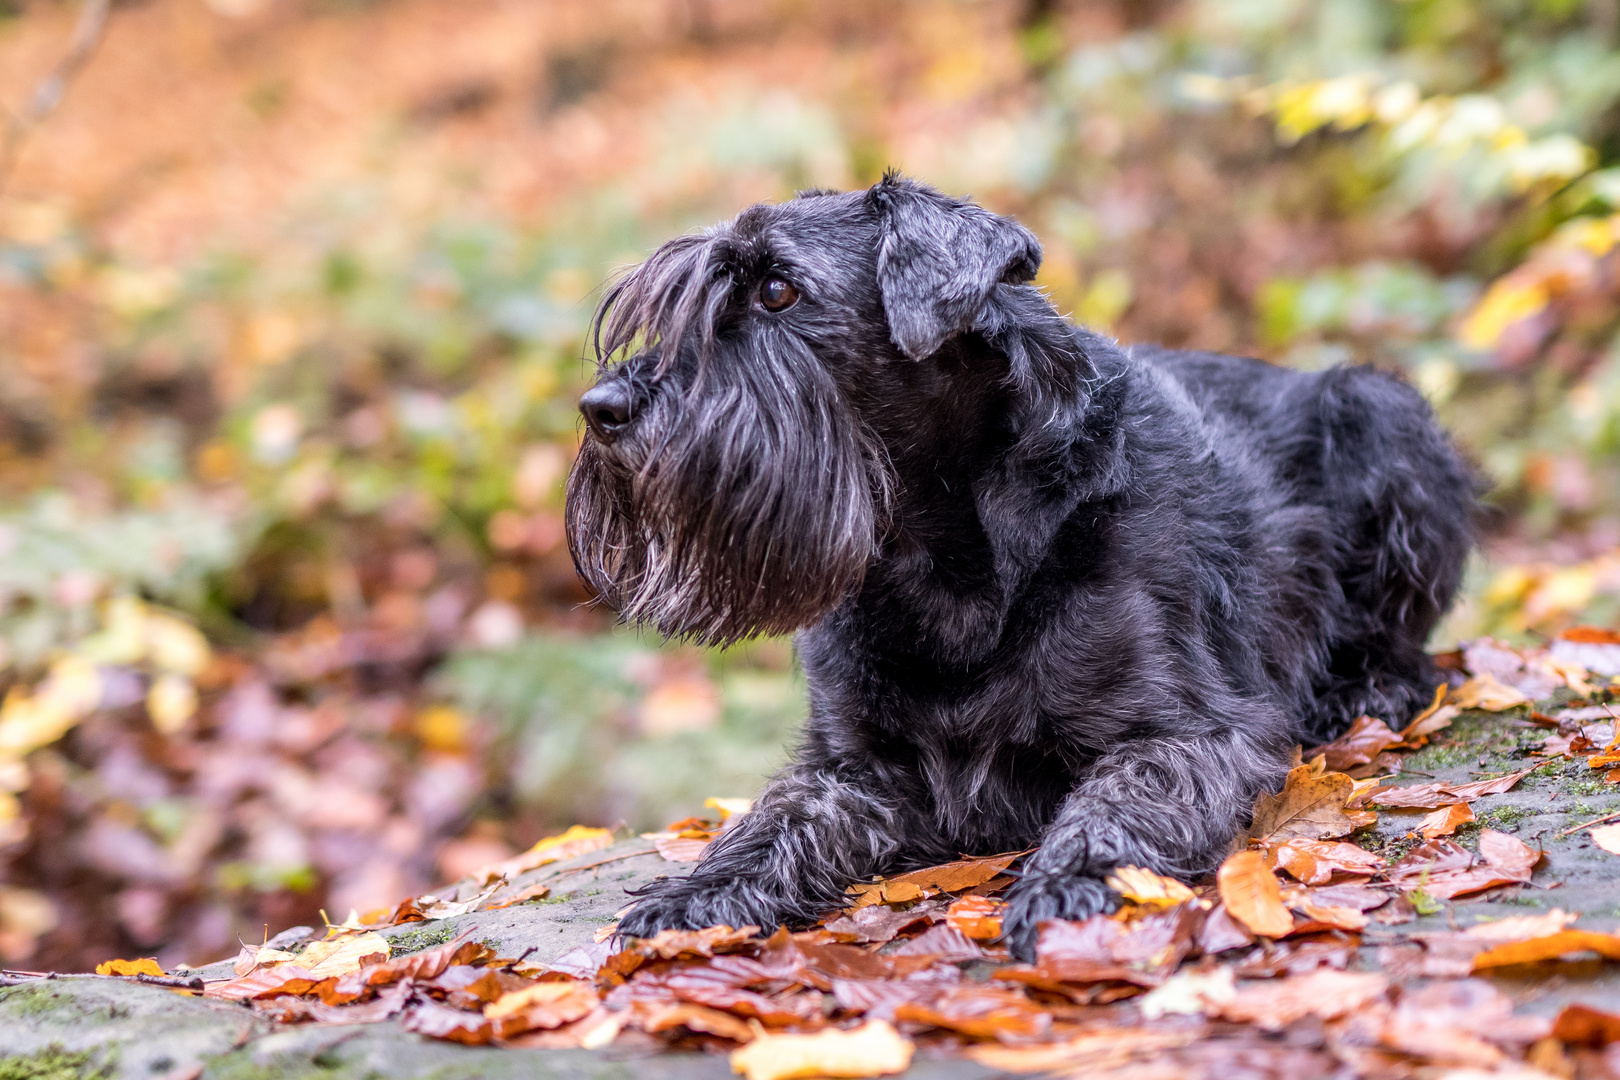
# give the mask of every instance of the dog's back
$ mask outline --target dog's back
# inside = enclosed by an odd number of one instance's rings
[[[1476,483],[1469,468],[1439,426],[1423,397],[1398,377],[1364,366],[1342,366],[1313,374],[1247,358],[1138,345],[1129,355],[1175,378],[1205,414],[1267,459],[1293,500],[1319,506],[1329,513],[1337,554],[1336,575],[1346,597],[1348,615],[1334,631],[1327,682],[1318,688],[1318,712],[1308,720],[1306,734],[1325,742],[1358,714],[1405,717],[1431,696],[1436,678],[1423,647],[1458,586],[1462,565],[1473,542]]]

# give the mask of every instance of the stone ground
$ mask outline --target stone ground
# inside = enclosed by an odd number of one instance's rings
[[[92,977],[65,976],[0,988],[0,1080],[279,1080],[283,1078],[437,1080],[531,1077],[690,1080],[731,1076],[725,1057],[636,1051],[514,1050],[471,1048],[423,1039],[396,1025],[275,1027],[241,1006],[182,996],[166,989]],[[1620,857],[1595,848],[1584,831],[1559,836],[1573,825],[1620,810],[1620,785],[1608,785],[1582,761],[1561,760],[1524,779],[1514,791],[1475,802],[1479,823],[1462,828],[1457,838],[1470,847],[1482,826],[1500,829],[1547,850],[1531,884],[1443,904],[1438,912],[1399,927],[1370,926],[1364,934],[1360,964],[1377,967],[1376,948],[1415,932],[1465,927],[1480,920],[1560,909],[1581,914],[1579,927],[1612,931],[1620,927]],[[396,954],[429,947],[468,932],[509,957],[533,948],[533,959],[551,959],[585,942],[627,902],[625,891],[662,874],[685,873],[690,867],[666,862],[644,840],[635,840],[531,872],[513,882],[514,889],[546,882],[550,896],[520,906],[386,929]],[[1405,759],[1401,783],[1461,782],[1524,767],[1546,732],[1526,725],[1514,715],[1467,714],[1428,748]],[[1541,966],[1535,975],[1496,978],[1526,1012],[1550,1014],[1572,1001],[1620,1010],[1620,964],[1593,962]],[[1374,833],[1357,838],[1365,846],[1395,856],[1413,843],[1404,838],[1424,812],[1385,810]],[[994,1075],[982,1066],[920,1054],[908,1075],[919,1080],[953,1080]],[[230,975],[228,961],[199,970],[206,978]]]

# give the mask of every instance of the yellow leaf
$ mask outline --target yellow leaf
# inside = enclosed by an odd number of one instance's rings
[[[1357,825],[1345,814],[1345,805],[1355,792],[1355,782],[1343,773],[1318,771],[1311,763],[1293,768],[1287,775],[1283,790],[1276,795],[1263,795],[1256,801],[1250,835],[1259,840],[1276,843],[1296,837],[1323,839],[1348,835]]]
[[[745,814],[751,809],[752,800],[743,798],[732,798],[710,797],[704,803],[705,807],[717,810],[721,816],[721,822],[725,823],[730,817]]]
[[[1161,908],[1172,907],[1195,898],[1195,894],[1182,882],[1136,866],[1117,867],[1105,883],[1125,899],[1138,904]]]
[[[297,964],[318,979],[338,977],[360,969],[360,959],[366,955],[380,954],[385,958],[390,955],[391,948],[387,939],[374,932],[359,933],[343,933],[312,943],[296,956]]]
[[[1517,688],[1503,684],[1491,674],[1483,673],[1471,679],[1456,690],[1452,697],[1452,704],[1461,709],[1479,709],[1489,711],[1503,711],[1529,702],[1529,698]]]
[[[1255,934],[1270,937],[1281,937],[1293,931],[1293,918],[1282,901],[1280,883],[1271,870],[1267,868],[1260,853],[1251,849],[1232,854],[1224,861],[1218,872],[1219,893],[1228,913]]]
[[[98,964],[94,972],[99,975],[126,976],[146,975],[161,977],[165,974],[154,958],[132,960],[115,959]]]
[[[198,704],[197,692],[189,679],[182,675],[170,673],[155,679],[147,695],[147,709],[155,728],[164,735],[174,735],[184,728],[185,724],[196,712]]]
[[[153,663],[163,671],[193,677],[201,673],[211,660],[211,650],[202,634],[193,626],[173,616],[149,610],[146,617],[146,629],[148,653]]]
[[[902,1036],[886,1021],[876,1018],[848,1031],[831,1028],[812,1034],[761,1034],[754,1041],[732,1053],[729,1060],[733,1071],[744,1074],[748,1080],[793,1080],[812,1077],[860,1078],[901,1073],[909,1067],[914,1048],[911,1041]]]
[[[416,715],[414,723],[415,732],[427,749],[447,753],[460,753],[466,749],[470,723],[460,711],[448,705],[435,705],[422,710]]]
[[[1526,281],[1519,277],[1509,276],[1495,282],[1476,306],[1464,319],[1458,330],[1459,340],[1468,347],[1483,351],[1494,349],[1507,329],[1514,324],[1537,314],[1547,306],[1549,298],[1545,285],[1539,281]]]

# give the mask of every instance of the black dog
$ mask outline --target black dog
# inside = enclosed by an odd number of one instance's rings
[[[669,242],[610,289],[596,319],[601,378],[580,403],[590,429],[568,484],[568,537],[579,573],[626,618],[707,643],[796,630],[811,712],[800,752],[687,877],[658,881],[619,923],[628,936],[674,927],[803,924],[840,905],[850,882],[956,858],[1039,846],[1008,893],[1007,938],[1027,958],[1042,920],[1084,918],[1114,903],[1103,877],[1126,863],[1189,879],[1213,870],[1247,821],[1256,793],[1276,788],[1296,741],[1323,742],[1362,712],[1399,721],[1429,699],[1437,682],[1423,643],[1454,595],[1472,535],[1474,479],[1415,391],[1366,367],[1307,374],[1220,355],[1120,347],[1063,319],[1031,284],[1042,254],[1036,238],[1018,223],[892,175],[865,193],[808,193],[787,204],[753,206],[728,224]]]

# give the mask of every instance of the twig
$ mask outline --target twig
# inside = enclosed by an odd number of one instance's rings
[[[1574,826],[1555,834],[1555,838],[1560,838],[1569,834],[1594,825],[1601,824],[1620,817],[1620,810],[1606,815]]]
[[[38,84],[20,111],[6,115],[4,132],[0,139],[0,195],[4,192],[6,182],[23,144],[29,134],[61,104],[72,81],[89,61],[102,37],[111,0],[85,0],[67,52]]]
[[[657,854],[657,848],[625,853],[561,871],[548,880],[555,880],[563,876],[596,868],[609,863],[643,855]]]
[[[110,979],[120,981],[134,981],[163,987],[201,991],[204,987],[204,981],[200,976],[184,977],[160,976],[137,974],[132,976],[104,975],[93,973],[71,973],[16,971],[0,971],[0,985],[13,986],[40,981],[75,979]]]

